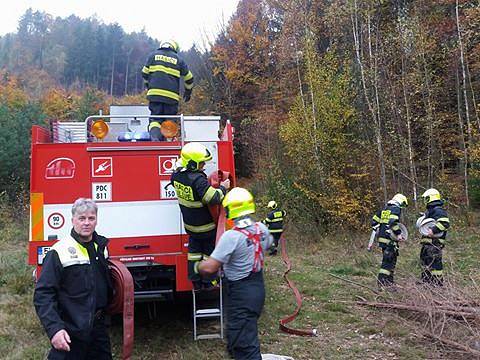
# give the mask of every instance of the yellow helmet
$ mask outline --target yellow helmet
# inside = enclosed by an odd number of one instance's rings
[[[235,187],[230,191],[226,194],[222,203],[226,211],[227,219],[234,219],[246,215],[251,214],[255,212],[255,206],[254,199],[251,193],[247,190],[239,187]]]
[[[434,189],[435,188],[431,188],[427,190],[421,195],[425,204],[426,205],[427,205],[432,202],[437,200],[441,200],[441,196],[438,190]]]
[[[397,202],[400,206],[401,207],[407,207],[408,205],[408,201],[405,195],[398,193],[392,198],[392,201]]]
[[[160,48],[167,48],[172,50],[177,53],[179,50],[179,46],[177,42],[175,40],[169,39],[170,40],[163,41],[160,46]]]
[[[267,206],[268,208],[275,209],[277,208],[277,204],[276,202],[272,200],[271,202],[270,200]]]
[[[184,146],[181,151],[181,160],[182,166],[190,170],[198,170],[200,162],[205,162],[211,160],[212,156],[210,152],[204,144],[192,142],[185,145]]]

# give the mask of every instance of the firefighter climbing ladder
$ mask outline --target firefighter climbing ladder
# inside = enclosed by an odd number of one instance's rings
[[[223,339],[223,297],[222,280],[220,276],[218,292],[219,290],[218,303],[218,307],[210,307],[199,309],[197,308],[198,302],[197,295],[203,292],[192,290],[193,302],[193,322],[194,340],[211,339]],[[215,318],[219,319],[220,331],[219,333],[198,334],[197,327],[199,320],[204,319],[215,319]]]

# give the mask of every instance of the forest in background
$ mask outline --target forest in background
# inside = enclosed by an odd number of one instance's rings
[[[217,113],[232,120],[236,128],[236,158],[239,176],[251,178],[252,187],[261,202],[273,197],[283,205],[299,227],[328,230],[337,226],[356,227],[366,223],[373,209],[398,192],[406,194],[415,210],[423,206],[416,201],[426,188],[435,186],[452,206],[468,209],[480,206],[480,104],[480,2],[453,0],[362,0],[240,0],[236,12],[202,51],[194,47],[181,53],[193,72],[196,82],[191,102],[181,105],[182,112],[189,114]],[[18,32],[0,37],[0,148],[0,190],[11,199],[23,199],[28,192],[29,130],[34,123],[45,123],[46,119],[81,119],[113,103],[146,103],[140,71],[147,56],[159,43],[144,33],[126,34],[118,24],[105,25],[99,19],[57,18],[29,9],[19,21]]]

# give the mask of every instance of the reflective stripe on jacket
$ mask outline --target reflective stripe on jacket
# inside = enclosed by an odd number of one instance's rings
[[[264,221],[264,222],[267,226],[271,234],[272,233],[279,233],[283,232],[284,217],[286,216],[286,212],[284,210],[276,209],[267,214],[267,216]]]
[[[179,204],[182,213],[184,225],[186,232],[192,236],[201,239],[208,238],[215,235],[216,225],[207,206],[210,205],[221,204],[226,191],[222,186],[217,189],[213,188],[208,182],[206,174],[201,171],[194,171],[186,170],[182,169],[173,173],[171,177],[171,181],[176,191]]]
[[[93,240],[96,245],[98,260],[98,264],[106,279],[95,279],[95,269],[90,263],[87,251],[75,239],[68,237],[57,242],[47,254],[42,265],[42,270],[34,291],[34,303],[37,314],[50,340],[55,333],[64,328],[72,336],[84,340],[89,340],[96,310],[96,281],[106,281],[108,296],[112,295],[112,285],[107,262],[108,254],[106,247],[108,243],[108,239],[94,232]]]
[[[163,48],[157,50],[150,54],[145,65],[142,69],[142,76],[148,88],[147,95],[148,100],[154,102],[160,102],[170,104],[176,104],[179,100],[180,78],[184,78],[184,86],[187,92],[192,90],[194,81],[193,76],[187,65],[173,50]]]

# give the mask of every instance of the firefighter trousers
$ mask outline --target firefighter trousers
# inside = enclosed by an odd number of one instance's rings
[[[68,352],[57,350],[52,347],[47,358],[49,360],[111,360],[112,358],[110,338],[109,336],[107,327],[105,323],[105,316],[103,315],[100,317],[95,319],[90,338],[88,341],[78,339],[71,334],[69,334],[71,339],[70,347],[70,351]]]
[[[270,249],[270,255],[274,255],[277,253],[278,249],[279,241],[281,237],[282,233],[283,232],[273,232],[275,233],[271,233],[273,237],[274,241]]]
[[[229,353],[234,359],[241,360],[261,360],[260,344],[258,337],[258,320],[264,305],[265,297],[265,290],[263,276],[262,272],[252,273],[249,276],[243,279],[235,281],[227,281],[227,300],[226,304],[227,318],[227,349]]]
[[[213,252],[215,245],[215,235],[213,235],[205,239],[199,239],[191,236],[189,237],[188,252],[188,275],[189,279],[193,282],[199,282],[202,280],[199,274],[194,271],[195,267],[195,263],[207,258]],[[210,282],[212,279],[205,279],[205,282]],[[216,278],[216,276],[213,277]]]
[[[394,271],[396,266],[397,258],[399,254],[398,250],[398,246],[395,242],[391,241],[390,244],[382,246],[382,250],[383,254],[381,266],[378,275],[378,284],[384,286],[394,285]]]
[[[159,102],[149,102],[149,108],[152,115],[176,115],[178,111],[178,104],[170,104]],[[149,124],[149,131],[152,141],[163,141],[164,137],[161,133],[159,125],[153,126],[157,123],[160,124],[167,119],[160,119],[150,118],[148,123],[155,123],[150,126]]]
[[[442,249],[441,245],[429,244],[423,244],[421,249],[420,256],[422,267],[421,280],[425,283],[437,286],[443,286],[443,272],[442,253]]]

